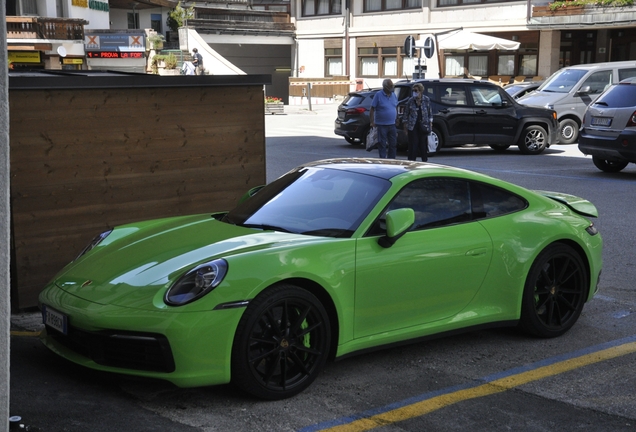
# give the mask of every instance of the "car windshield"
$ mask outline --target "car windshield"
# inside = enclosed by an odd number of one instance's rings
[[[560,93],[568,93],[586,73],[586,70],[574,69],[562,69],[551,76],[539,89],[540,91]]]
[[[259,229],[281,231],[309,235],[335,237],[350,237],[371,210],[391,185],[389,181],[373,176],[337,169],[313,168],[303,168],[287,174],[265,187],[249,199],[242,203],[224,217],[223,222]]]

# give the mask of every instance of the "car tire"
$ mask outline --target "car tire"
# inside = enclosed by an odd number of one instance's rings
[[[561,144],[572,144],[578,141],[579,128],[579,124],[575,120],[567,118],[559,122],[558,143]]]
[[[331,331],[327,312],[319,300],[311,293],[294,285],[282,284],[266,290],[250,302],[238,325],[233,344],[231,365],[232,381],[236,386],[250,394],[263,399],[276,400],[287,398],[300,393],[312,383],[323,368],[329,354]]]
[[[625,168],[629,163],[625,161],[612,161],[608,160],[595,156],[594,155],[592,159],[595,166],[602,171],[610,173],[615,173],[619,172]]]
[[[491,148],[495,151],[499,153],[502,153],[506,151],[510,146],[511,145],[490,145]]]
[[[521,153],[528,155],[537,155],[543,152],[548,147],[548,136],[546,131],[543,127],[536,125],[531,125],[526,127],[525,127],[519,139],[518,146]]]
[[[526,333],[545,338],[560,336],[566,332],[575,324],[579,317],[586,301],[589,288],[587,270],[579,254],[570,246],[560,243],[556,243],[549,246],[541,252],[535,260],[528,274],[525,284],[522,301],[521,314],[519,325]]]

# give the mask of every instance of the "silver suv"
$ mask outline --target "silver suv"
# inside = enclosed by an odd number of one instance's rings
[[[592,155],[593,164],[601,170],[607,172],[618,172],[625,168],[629,163],[636,163],[636,78],[629,78],[611,87],[606,91],[588,107],[585,113],[579,139],[579,148],[585,155]]]

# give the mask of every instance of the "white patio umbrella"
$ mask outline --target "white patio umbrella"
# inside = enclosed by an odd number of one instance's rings
[[[513,41],[491,36],[471,32],[464,30],[459,31],[447,34],[437,36],[438,49],[443,50],[491,50],[495,49],[502,50],[517,50],[521,43]]]

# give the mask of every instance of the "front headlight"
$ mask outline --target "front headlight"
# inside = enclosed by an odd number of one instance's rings
[[[81,252],[75,259],[74,261],[75,261],[94,248],[106,238],[106,237],[114,230],[110,229],[96,236]]]
[[[211,291],[220,284],[227,272],[228,264],[224,259],[217,259],[198,266],[189,271],[178,279],[170,288],[166,293],[164,299],[165,303],[172,306],[178,306],[186,304],[196,300]]]

